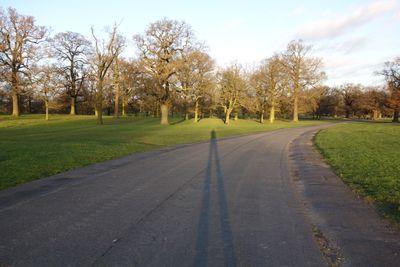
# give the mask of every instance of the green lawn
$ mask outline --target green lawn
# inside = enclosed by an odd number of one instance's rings
[[[354,123],[337,125],[321,131],[316,137],[316,144],[331,165],[352,188],[362,195],[375,201],[384,213],[400,221],[400,125],[389,123],[368,123]]]
[[[44,177],[78,167],[119,157],[135,152],[157,149],[165,146],[184,143],[206,140],[210,138],[210,132],[214,129],[219,137],[274,130],[280,128],[303,126],[324,123],[316,121],[303,121],[297,124],[279,121],[272,125],[268,123],[260,124],[251,120],[240,120],[236,122],[232,121],[231,126],[225,126],[220,119],[203,119],[197,125],[191,121],[179,122],[178,118],[172,119],[173,125],[165,126],[159,125],[159,119],[155,118],[133,117],[115,119],[111,117],[105,117],[105,125],[97,126],[94,116],[79,116],[73,117],[66,115],[52,115],[50,121],[45,121],[43,115],[30,115],[15,119],[8,116],[0,116],[0,189]]]

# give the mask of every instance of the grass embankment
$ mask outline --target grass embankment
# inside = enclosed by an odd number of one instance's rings
[[[135,152],[157,149],[165,146],[205,140],[210,139],[210,132],[214,129],[219,137],[245,134],[291,127],[304,126],[321,123],[317,121],[303,121],[297,124],[279,121],[272,125],[268,123],[261,124],[251,120],[240,120],[236,122],[232,121],[231,126],[225,126],[220,119],[204,119],[195,125],[192,121],[179,122],[178,118],[172,119],[173,125],[161,126],[158,118],[131,117],[115,119],[111,117],[105,117],[105,125],[97,126],[94,116],[81,116],[53,115],[49,121],[45,121],[43,115],[32,115],[14,119],[9,116],[0,116],[0,189],[12,186],[65,171],[74,168],[119,157]]]
[[[352,123],[339,125],[323,130],[316,136],[316,144],[326,158],[328,162],[351,188],[368,199],[374,200],[384,213],[400,222],[400,125],[388,123]]]

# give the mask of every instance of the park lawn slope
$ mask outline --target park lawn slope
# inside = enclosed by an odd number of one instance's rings
[[[246,120],[232,121],[231,126],[225,126],[220,119],[202,119],[197,125],[191,121],[180,121],[180,117],[171,119],[173,125],[165,126],[159,125],[159,118],[141,117],[130,117],[115,119],[111,117],[105,117],[105,125],[97,126],[95,116],[79,116],[53,115],[49,121],[45,121],[43,115],[30,115],[15,119],[8,116],[0,116],[0,189],[31,181],[75,168],[123,156],[131,153],[156,149],[171,145],[208,140],[210,136],[210,132],[214,129],[219,137],[238,135],[275,130],[281,128],[315,125],[324,122],[312,121],[303,121],[297,124],[279,121],[272,125],[268,123],[262,124],[258,123],[253,120]]]
[[[389,123],[374,123],[353,123],[337,125],[321,131],[317,134],[315,141],[318,148],[326,158],[328,162],[351,188],[368,199],[374,200],[383,212],[400,222],[400,125]]]

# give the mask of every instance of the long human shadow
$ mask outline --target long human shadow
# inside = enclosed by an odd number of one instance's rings
[[[234,249],[232,232],[229,220],[229,215],[224,184],[222,171],[221,170],[215,129],[211,133],[208,160],[204,179],[202,204],[198,224],[198,228],[196,246],[196,253],[193,266],[206,266],[208,257],[209,236],[210,220],[210,202],[211,194],[212,172],[213,160],[215,164],[216,188],[218,199],[219,215],[219,221],[221,229],[221,238],[223,242],[223,249],[225,266],[236,266],[236,257]]]

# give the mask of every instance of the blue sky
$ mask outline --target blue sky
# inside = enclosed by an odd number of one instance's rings
[[[283,51],[290,40],[301,38],[313,46],[314,54],[323,58],[328,77],[327,84],[338,85],[348,81],[368,85],[378,85],[382,80],[373,72],[382,68],[382,63],[400,55],[400,0],[354,0],[260,1],[220,1],[214,0],[192,1],[139,1],[117,0],[109,1],[79,0],[60,1],[54,0],[0,0],[0,5],[4,8],[11,6],[17,9],[20,13],[34,16],[38,24],[51,27],[53,33],[64,31],[75,31],[89,36],[91,25],[99,31],[115,22],[120,23],[122,32],[130,42],[134,34],[143,32],[148,24],[163,17],[184,20],[191,25],[198,38],[208,45],[210,53],[221,67],[235,61],[251,67],[275,52]],[[126,55],[134,55],[134,46],[131,41]]]

